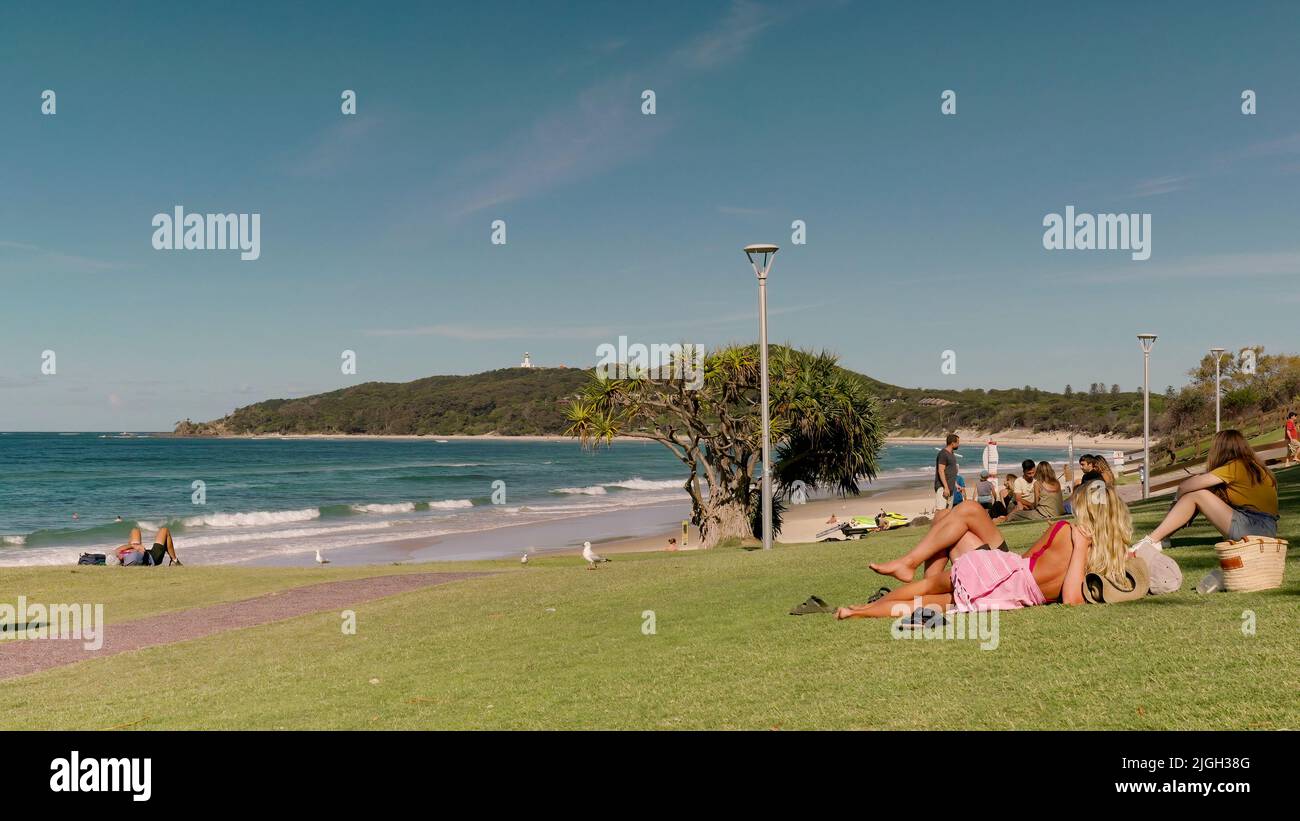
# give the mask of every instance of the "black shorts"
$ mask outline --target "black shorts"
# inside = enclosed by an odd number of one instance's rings
[[[167,555],[165,545],[156,543],[150,548],[144,552],[148,558],[147,564],[154,565],[161,565],[163,558]]]

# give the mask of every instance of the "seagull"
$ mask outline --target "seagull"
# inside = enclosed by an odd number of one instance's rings
[[[526,565],[528,562],[528,553],[525,551],[521,558],[520,563]]]
[[[315,562],[322,565],[330,563],[330,560],[323,558],[319,549],[317,549],[315,553]]]
[[[596,569],[596,563],[607,562],[610,561],[594,553],[590,541],[584,541],[582,556],[588,563],[588,569]]]

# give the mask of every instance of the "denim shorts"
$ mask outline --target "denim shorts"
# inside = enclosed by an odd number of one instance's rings
[[[1276,537],[1278,517],[1250,509],[1240,508],[1234,508],[1228,535],[1229,540],[1239,540],[1250,535]]]

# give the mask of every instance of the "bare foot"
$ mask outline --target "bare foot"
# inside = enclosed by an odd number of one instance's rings
[[[852,607],[839,607],[836,612],[836,620],[843,620],[858,617],[862,617],[863,613],[859,610]]]
[[[907,565],[900,559],[887,562],[869,564],[870,569],[879,574],[887,576],[891,576],[903,582],[908,582],[912,581],[915,573],[915,568]]]

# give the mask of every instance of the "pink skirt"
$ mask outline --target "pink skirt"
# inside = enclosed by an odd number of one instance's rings
[[[954,562],[951,572],[955,610],[967,612],[981,610],[1005,610],[1045,604],[1045,598],[1029,568],[1028,559],[1018,554],[995,550],[976,550],[966,553]]]

